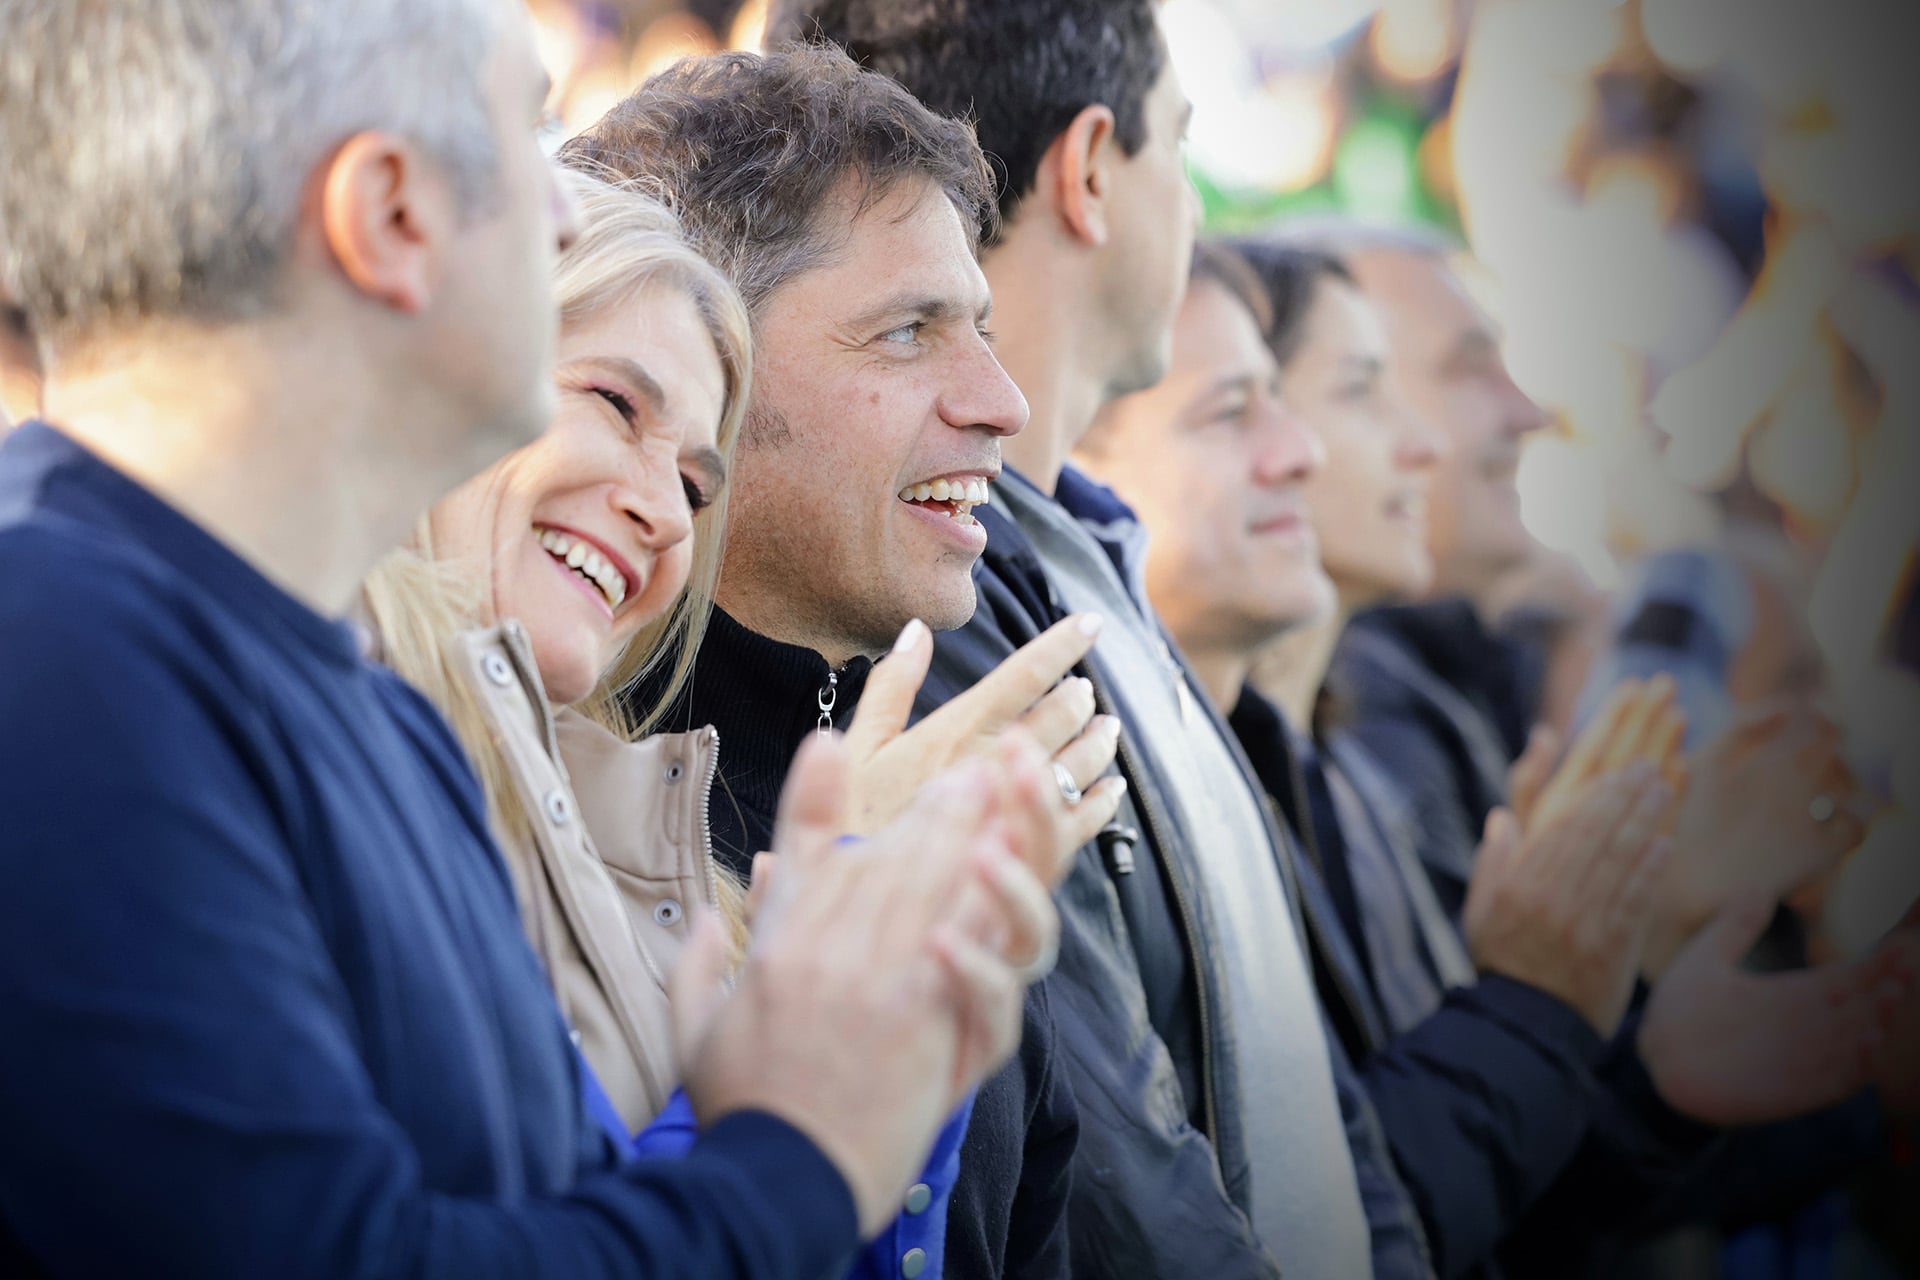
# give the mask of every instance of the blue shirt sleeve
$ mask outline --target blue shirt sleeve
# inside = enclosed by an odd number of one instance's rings
[[[363,1055],[378,1051],[379,1029],[359,1020],[287,843],[299,782],[274,775],[275,761],[244,748],[262,729],[173,626],[152,627],[140,609],[101,607],[101,586],[67,565],[22,578],[13,564],[0,584],[0,875],[8,886],[0,945],[0,1234],[52,1274],[236,1277],[701,1277],[735,1275],[818,1277],[844,1264],[858,1230],[846,1183],[814,1145],[776,1117],[748,1113],[725,1118],[675,1161],[583,1162],[574,1184],[561,1195],[451,1196],[424,1184],[418,1147],[376,1097]]]
[[[919,1181],[909,1195],[902,1211],[855,1259],[847,1274],[848,1280],[893,1280],[900,1273],[902,1260],[918,1251],[925,1276],[942,1275],[947,1206],[959,1173],[961,1145],[972,1113],[971,1094],[941,1129]],[[698,1124],[684,1090],[675,1089],[665,1108],[631,1139],[631,1152],[640,1157],[671,1158],[693,1148],[698,1135]],[[583,1061],[583,1068],[590,1090],[599,1090]],[[618,1121],[609,1102],[606,1110]]]

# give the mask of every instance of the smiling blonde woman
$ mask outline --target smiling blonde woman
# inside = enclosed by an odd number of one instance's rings
[[[617,695],[643,673],[665,672],[670,690],[684,683],[708,615],[722,546],[726,467],[742,418],[751,364],[746,316],[732,287],[682,240],[673,214],[643,189],[575,178],[583,231],[556,269],[561,318],[553,418],[544,435],[452,492],[422,522],[411,545],[390,555],[367,582],[366,605],[382,658],[445,710],[482,779],[490,822],[506,856],[525,927],[585,1057],[630,1132],[664,1108],[675,1084],[665,985],[696,905],[719,910],[738,930],[741,892],[708,856],[706,798],[719,747],[712,729],[646,737],[658,710],[629,723]]]

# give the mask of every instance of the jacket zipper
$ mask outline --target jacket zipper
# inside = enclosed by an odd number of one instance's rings
[[[716,860],[711,831],[710,805],[712,788],[717,772],[720,741],[717,728],[709,725],[703,730],[708,736],[707,761],[701,783],[700,808],[704,859],[703,863],[709,906],[717,906],[718,897]]]
[[[1147,790],[1135,781],[1144,777],[1123,733],[1117,742],[1117,753],[1122,768],[1128,776],[1129,792],[1167,871],[1168,881],[1179,914],[1189,963],[1193,966],[1202,1058],[1200,1075],[1203,1091],[1202,1105],[1203,1133],[1218,1152],[1218,1116],[1214,1075],[1212,1014],[1197,941],[1198,929],[1185,886],[1160,823],[1147,797]],[[1090,666],[1082,669],[1092,684],[1100,713],[1117,714]]]
[[[823,734],[830,732],[834,726],[832,714],[837,701],[837,673],[830,670],[827,675],[826,682],[817,692],[818,720],[816,726],[816,732]]]

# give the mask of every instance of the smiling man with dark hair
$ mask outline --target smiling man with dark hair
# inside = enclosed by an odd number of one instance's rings
[[[1109,622],[1087,672],[1124,726],[1121,757],[1133,802],[1116,825],[1080,853],[1063,894],[1061,967],[1049,983],[1083,1121],[1071,1220],[1076,1274],[1103,1276],[1267,1275],[1277,1262],[1291,1276],[1426,1275],[1419,1227],[1367,1103],[1324,1030],[1290,875],[1291,841],[1271,823],[1250,775],[1137,588],[1140,528],[1124,507],[1065,463],[1106,403],[1159,381],[1169,365],[1174,318],[1186,290],[1199,203],[1185,173],[1183,142],[1191,110],[1148,0],[784,0],[770,21],[770,37],[835,43],[935,108],[975,120],[983,149],[1002,166],[1001,229],[983,249],[1001,360],[1032,408],[1028,429],[1003,444],[1008,465],[982,518],[990,537],[975,583],[983,604],[967,627],[941,638],[923,708],[963,689],[1068,610],[1101,611]]]

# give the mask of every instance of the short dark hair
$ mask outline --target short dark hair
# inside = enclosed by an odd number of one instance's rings
[[[1104,105],[1114,113],[1116,139],[1125,155],[1135,155],[1147,140],[1146,100],[1167,56],[1156,25],[1153,0],[775,0],[766,40],[824,41],[846,48],[858,62],[894,78],[936,112],[973,119],[981,142],[1000,178],[999,211],[1008,220],[1035,185],[1042,156],[1057,137],[1087,106]],[[982,243],[992,245],[998,229],[983,228]]]
[[[840,50],[821,47],[791,47],[766,54],[728,53],[683,60],[650,80],[560,150],[564,163],[591,173],[656,184],[674,207],[690,240],[731,278],[753,313],[786,280],[825,261],[836,248],[836,201],[852,187],[859,212],[910,179],[924,179],[941,189],[957,208],[970,239],[994,217],[992,177],[972,131],[964,122],[936,115],[892,80],[859,67]]]
[[[1304,339],[1304,323],[1321,280],[1332,278],[1352,285],[1357,282],[1352,270],[1340,256],[1322,249],[1267,239],[1244,239],[1233,242],[1231,248],[1257,279],[1266,299],[1268,314],[1265,329],[1269,345],[1281,365],[1289,362]]]

